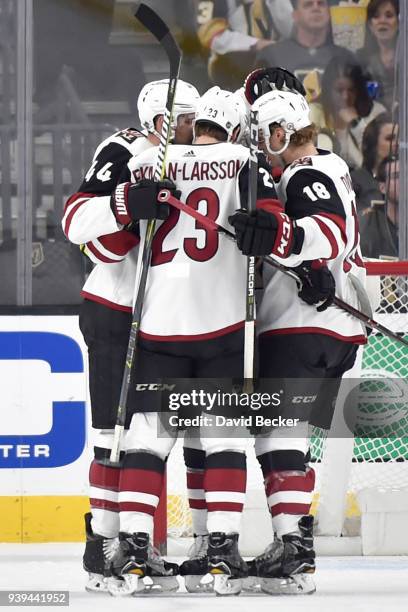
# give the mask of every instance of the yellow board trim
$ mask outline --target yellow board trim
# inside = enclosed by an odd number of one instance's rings
[[[81,542],[85,539],[83,515],[90,511],[89,498],[84,496],[0,496],[0,542],[11,543],[77,542]],[[168,495],[168,517],[170,530],[177,520],[177,507],[180,502],[180,496],[174,495]],[[350,492],[347,496],[346,514],[348,518],[361,515],[355,495]],[[318,504],[318,495],[314,494],[311,512],[315,516]]]
[[[0,523],[0,542],[15,543],[69,542],[81,542],[85,539],[83,515],[89,511],[89,498],[85,496],[0,496],[0,515],[2,519]]]

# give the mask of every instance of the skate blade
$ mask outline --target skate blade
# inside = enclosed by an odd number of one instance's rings
[[[312,578],[310,575],[303,573],[304,574],[295,575],[288,578],[260,578],[260,587],[262,592],[272,595],[300,595],[311,594],[316,591],[316,587]]]
[[[119,581],[117,578],[107,578],[107,585],[109,594],[115,597],[128,597],[133,595],[139,591],[143,591],[145,586],[142,579],[144,577],[136,574],[124,574]]]
[[[157,594],[166,593],[177,592],[180,586],[176,576],[156,576],[152,577],[144,577],[140,585],[140,589],[133,593],[134,597],[135,596],[146,594]]]
[[[247,592],[258,593],[262,592],[261,591],[260,582],[260,578],[256,576],[247,576],[249,577],[243,579],[242,582],[242,589]]]
[[[85,587],[85,591],[92,593],[108,593],[108,588],[107,584],[106,579],[102,574],[89,573],[88,581]]]
[[[206,574],[204,575],[188,575],[184,576],[184,580],[186,589],[189,593],[213,593],[214,580],[212,574]]]
[[[214,576],[214,584],[213,589],[216,594],[220,596],[239,595],[242,589],[242,579],[238,578],[234,579],[229,575],[224,573],[218,573],[217,569],[213,569],[209,572]]]

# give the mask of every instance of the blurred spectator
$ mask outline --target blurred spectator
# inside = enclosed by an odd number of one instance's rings
[[[361,67],[354,62],[345,64],[339,56],[332,58],[326,68],[322,78],[322,90],[319,103],[311,104],[311,119],[319,129],[329,129],[337,140],[339,145],[339,153],[345,160],[351,168],[361,167],[362,157],[361,149],[363,133],[368,124],[377,116],[385,111],[384,106],[372,100],[369,95]]]
[[[378,184],[377,177],[378,169],[380,164],[383,159],[390,155],[396,155],[398,147],[398,125],[392,123],[392,118],[390,113],[386,112],[377,116],[373,121],[369,123],[364,132],[362,142],[362,153],[363,161],[361,167],[351,171],[351,175],[356,196],[357,209],[360,212],[367,208],[373,207],[373,202],[382,201],[383,197]]]
[[[357,52],[358,61],[367,69],[371,79],[379,85],[378,99],[391,111],[394,102],[398,101],[395,92],[396,61],[395,57],[399,23],[399,0],[370,0],[367,9],[367,21],[364,47]]]
[[[256,53],[265,46],[290,35],[292,24],[292,6],[290,0],[198,0],[197,17],[198,36],[204,50],[210,53],[208,64],[209,76],[214,83],[224,88],[235,89],[241,86],[243,80],[252,68],[255,60]]]
[[[399,193],[399,161],[397,157],[391,155],[382,160],[379,167],[377,176],[381,191],[384,195],[385,199],[382,205],[376,205],[364,212],[360,221],[360,230],[362,254],[366,257],[377,258],[398,256],[398,215]]]
[[[256,62],[256,67],[275,66],[282,66],[293,72],[303,83],[307,91],[309,101],[315,101],[320,93],[320,78],[330,60],[334,57],[341,57],[344,63],[350,63],[354,61],[354,55],[349,51],[334,44],[332,38],[329,5],[327,0],[291,0],[293,7],[293,19],[294,27],[292,36],[288,39],[266,47],[258,52]]]

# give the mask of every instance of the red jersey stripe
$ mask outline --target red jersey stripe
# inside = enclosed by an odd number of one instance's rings
[[[305,515],[309,514],[311,504],[291,503],[279,503],[272,506],[270,509],[272,517],[276,516],[280,514],[286,514]]]
[[[99,488],[117,491],[119,486],[120,469],[101,465],[95,461],[92,461],[89,472],[89,480],[91,485]]]
[[[138,469],[134,468],[125,468],[121,470],[120,487],[120,491],[129,491],[146,493],[160,497],[163,485],[163,474],[149,470]]]
[[[246,489],[246,470],[234,469],[226,469],[215,468],[206,470],[204,482],[205,490],[209,492],[216,491],[224,491],[245,493]]]
[[[107,500],[100,499],[90,498],[90,502],[91,508],[106,510],[114,512],[119,512],[119,504],[116,502],[114,502]]]
[[[128,511],[129,512],[139,512],[153,516],[154,516],[157,507],[146,504],[138,502],[119,502],[120,512]]]

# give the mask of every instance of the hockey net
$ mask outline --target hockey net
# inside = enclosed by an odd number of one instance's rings
[[[361,500],[366,492],[373,492],[377,498],[384,494],[389,497],[392,492],[404,492],[408,500],[408,404],[407,400],[408,348],[374,330],[361,354],[361,379],[368,379],[364,386],[370,391],[371,401],[362,402],[358,407],[356,434],[352,440],[326,440],[317,431],[312,439],[313,456],[320,464],[318,499],[318,531],[324,535],[356,535],[360,534],[361,514]],[[375,320],[407,339],[408,335],[408,262],[367,261],[368,287],[375,303]]]
[[[408,491],[408,405],[397,398],[399,391],[398,381],[408,378],[408,348],[374,330],[369,337],[367,345],[362,349],[360,377],[366,378],[372,392],[376,391],[379,398],[361,407],[360,419],[363,424],[375,420],[375,435],[365,436],[355,436],[352,440],[332,441],[316,428],[311,433],[311,456],[317,475],[317,483],[312,512],[318,515],[318,520],[325,533],[340,535],[347,533],[347,522],[354,536],[358,532],[360,516],[358,496],[363,489]],[[375,320],[408,339],[408,262],[366,261],[370,292],[375,294]],[[172,538],[182,538],[193,534],[186,489],[186,479],[182,453],[182,441],[179,440],[169,459],[167,509],[168,534]],[[261,473],[253,452],[248,452],[248,500],[249,512],[257,505],[266,511]],[[396,397],[395,404],[381,401],[381,397],[387,394],[390,387]],[[334,451],[326,448],[338,442]],[[329,519],[324,516],[328,508]],[[341,465],[341,478],[338,472]]]

